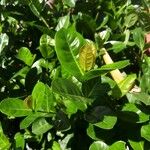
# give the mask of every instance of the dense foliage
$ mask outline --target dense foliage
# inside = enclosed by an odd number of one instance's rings
[[[146,0],[48,0],[1,0],[0,5],[0,107],[0,150],[12,149],[17,150],[21,149],[66,150],[146,150],[150,149],[150,70],[149,43],[145,43],[145,36],[150,30],[150,2]],[[107,63],[106,59],[110,56],[111,63]],[[117,72],[121,71],[121,77]],[[105,59],[106,53],[108,57]]]

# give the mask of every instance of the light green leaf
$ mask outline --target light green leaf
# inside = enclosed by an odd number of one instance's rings
[[[134,74],[130,74],[132,75],[128,75],[124,80],[120,82],[113,88],[112,92],[112,96],[116,98],[118,98],[122,97],[128,93],[131,89],[133,86],[136,79],[136,75]]]
[[[32,113],[26,117],[26,118],[21,121],[20,125],[20,129],[25,129],[31,125],[36,119],[45,115],[45,113],[39,112],[34,112],[36,113]]]
[[[1,33],[0,36],[0,55],[1,55],[4,48],[8,45],[9,39],[9,38],[6,33]]]
[[[20,132],[16,133],[14,138],[15,140],[15,148],[18,149],[24,149],[25,147],[25,141],[24,136],[20,133],[18,133]]]
[[[126,150],[126,146],[125,148],[126,143],[122,141],[118,141],[114,143],[109,147],[109,150]]]
[[[77,0],[63,0],[63,3],[68,6],[71,7],[75,7],[75,4]]]
[[[55,141],[54,141],[52,146],[52,150],[62,150],[59,143]]]
[[[141,49],[139,50],[144,50],[145,42],[144,32],[141,28],[137,28],[133,30],[133,37],[135,44]]]
[[[109,148],[107,144],[102,141],[95,141],[97,142],[93,142],[90,146],[89,150],[108,150]]]
[[[125,21],[124,25],[128,28],[129,28],[134,25],[137,21],[138,19],[138,15],[134,13],[133,13],[131,14],[130,14],[126,16],[125,17]]]
[[[44,133],[51,129],[53,126],[48,123],[45,119],[46,118],[40,118],[36,120],[35,120],[32,125],[32,132],[37,135],[43,134]]]
[[[103,120],[99,122],[94,124],[96,126],[100,128],[107,129],[112,129],[116,123],[117,121],[117,117],[113,116],[109,116],[105,115],[104,116]]]
[[[11,145],[8,138],[6,136],[3,132],[2,126],[0,121],[0,149],[3,150],[8,150],[9,149]]]
[[[9,116],[20,117],[29,115],[32,111],[32,110],[27,107],[24,101],[16,98],[8,98],[3,100],[2,100],[0,104],[0,111],[5,114]]]
[[[44,58],[49,58],[53,56],[54,54],[54,50],[53,46],[55,45],[54,39],[53,39],[49,36],[45,34],[43,34],[40,39],[40,46],[37,48],[39,49],[41,53]]]
[[[24,47],[20,48],[18,53],[16,57],[20,60],[24,62],[26,65],[31,66],[32,65],[34,60],[36,56],[37,55],[32,55],[32,54],[28,48]]]
[[[148,94],[144,93],[133,93],[132,96],[138,101],[142,102],[146,105],[150,105],[150,96]]]
[[[58,23],[58,25],[56,27],[56,31],[60,30],[62,28],[66,28],[66,30],[69,26],[70,24],[70,16],[69,15],[65,15],[67,16],[60,17]]]
[[[146,124],[148,125],[143,125],[141,129],[141,137],[143,137],[145,139],[150,142],[150,124]]]
[[[72,27],[73,28],[65,29],[61,29],[56,33],[55,38],[55,48],[57,55],[58,58],[62,66],[70,75],[74,76],[79,79],[81,79],[84,74],[81,68],[77,59],[77,55],[79,54],[79,50],[84,43],[84,39],[83,38],[80,34],[76,32],[74,28]]]
[[[38,82],[35,86],[32,92],[32,106],[34,110],[38,110],[46,112],[55,112],[55,98],[49,86],[41,82]]]
[[[133,149],[134,150],[144,150],[144,141],[135,141],[129,140],[129,142],[131,146]]]

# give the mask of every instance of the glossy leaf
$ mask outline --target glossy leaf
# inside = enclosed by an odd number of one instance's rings
[[[31,66],[34,60],[36,55],[32,55],[32,54],[28,48],[24,47],[23,46],[20,50],[19,48],[19,51],[17,55],[17,58],[24,62],[26,65]]]
[[[46,112],[54,112],[55,110],[55,98],[51,90],[48,85],[43,84],[45,83],[39,82],[35,85],[35,86],[32,92],[32,106],[34,110],[38,110]]]
[[[26,117],[26,118],[21,121],[20,125],[20,129],[25,129],[29,127],[36,119],[45,115],[45,113],[37,112],[33,113],[32,113]]]
[[[58,58],[63,68],[70,74],[78,78],[79,80],[84,75],[83,71],[80,66],[78,62],[76,57],[79,52],[79,50],[84,43],[84,39],[83,38],[80,34],[76,32],[74,28],[72,27],[73,28],[66,29],[62,29],[57,32],[55,36],[55,48],[57,55]]]
[[[68,15],[61,17],[59,19],[58,25],[56,27],[56,31],[60,30],[62,28],[66,28],[67,29],[69,27],[70,23],[70,16]]]
[[[95,141],[97,142],[93,142],[90,146],[89,150],[108,150],[110,148],[106,145],[107,144],[101,141]]]
[[[118,84],[114,87],[112,91],[112,95],[117,98],[119,98],[125,95],[130,91],[134,84],[136,77],[136,75],[134,74],[130,74],[132,75],[128,75],[123,81],[119,82],[119,84]]]
[[[122,150],[126,150],[126,145],[125,147],[126,143],[122,141],[118,141],[114,143],[109,147],[109,150],[118,150],[116,149]]]
[[[124,60],[126,61],[121,61],[110,64],[104,65],[100,68],[96,69],[94,69],[86,73],[85,74],[83,78],[83,80],[89,80],[93,78],[95,78],[110,72],[111,71],[117,69],[121,69],[129,65],[130,64],[128,60]]]
[[[143,125],[141,129],[141,136],[145,139],[150,142],[150,124],[146,124],[148,125]]]
[[[113,116],[107,116],[107,115],[103,117],[105,118],[101,119],[103,120],[95,124],[94,125],[101,128],[106,129],[112,129],[116,123],[117,121],[117,117]]]
[[[81,67],[84,71],[88,71],[92,69],[94,67],[96,56],[96,48],[93,42],[91,41],[87,41],[85,45],[84,46],[80,48],[79,57],[79,63]]]
[[[29,115],[32,111],[32,110],[27,107],[24,102],[25,101],[15,98],[6,98],[8,99],[3,99],[5,100],[1,101],[0,106],[0,111],[5,114],[9,116],[20,117]]]
[[[35,121],[34,122],[32,125],[32,132],[37,135],[40,135],[46,132],[52,128],[53,126],[48,123],[45,119],[46,118],[40,118]]]
[[[133,149],[134,150],[144,150],[144,141],[135,141],[129,140],[129,142],[131,146]]]
[[[44,58],[49,58],[53,56],[54,54],[54,48],[52,46],[56,45],[55,44],[53,39],[49,36],[45,34],[43,34],[40,39],[40,44],[39,49],[41,53]]]

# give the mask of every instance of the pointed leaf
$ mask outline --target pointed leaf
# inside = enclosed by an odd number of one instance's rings
[[[84,39],[83,38],[80,34],[76,32],[74,28],[71,28],[67,29],[62,29],[57,32],[55,36],[55,48],[57,55],[58,58],[63,68],[70,74],[74,76],[79,79],[81,79],[81,78],[84,74],[77,60],[77,55],[79,52],[79,50],[84,43]]]

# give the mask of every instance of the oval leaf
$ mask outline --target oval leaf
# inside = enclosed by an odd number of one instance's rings
[[[9,116],[20,117],[29,115],[32,111],[32,110],[27,107],[23,100],[22,100],[15,98],[6,98],[8,99],[4,99],[0,104],[0,111],[5,114]]]

